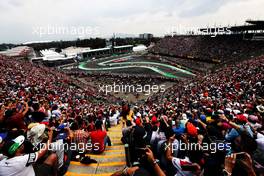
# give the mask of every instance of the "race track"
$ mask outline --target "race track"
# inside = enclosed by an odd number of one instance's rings
[[[134,68],[136,69],[141,68],[150,70],[168,78],[179,78],[181,77],[177,75],[183,75],[189,77],[195,76],[195,74],[187,70],[170,65],[163,63],[151,61],[147,61],[136,59],[130,56],[127,57],[111,59],[109,60],[97,62],[93,61],[84,62],[79,64],[78,68],[82,70],[97,72],[104,71],[113,71],[123,69],[129,69]]]

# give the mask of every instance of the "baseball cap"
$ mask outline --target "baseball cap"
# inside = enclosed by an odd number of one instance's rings
[[[62,130],[66,128],[67,124],[60,124],[57,128],[58,130]]]
[[[56,138],[57,140],[62,139],[64,140],[65,139],[68,137],[67,133],[59,133]]]
[[[189,135],[194,137],[198,135],[198,133],[197,129],[191,122],[187,122],[186,126],[187,132]]]
[[[248,121],[246,117],[247,116],[242,115],[244,114],[240,114],[236,116],[237,120],[242,123],[247,123]]]
[[[138,125],[138,127],[141,123],[141,119],[139,118],[138,117],[135,121],[136,125]]]
[[[258,117],[254,115],[249,115],[248,119],[252,122],[258,122]]]
[[[200,116],[201,121],[206,122],[206,116],[203,114],[201,115]]]
[[[156,126],[160,126],[160,124],[156,116],[153,116],[151,120],[151,124]]]
[[[0,133],[0,145],[2,143],[5,138],[6,138],[8,133],[6,132],[2,133]]]
[[[7,153],[10,155],[14,155],[15,153],[20,147],[24,142],[25,141],[25,137],[22,135],[19,136],[11,141],[10,141],[6,144],[7,146]]]
[[[151,120],[152,125],[153,124],[156,124],[158,121],[156,116],[153,116]]]

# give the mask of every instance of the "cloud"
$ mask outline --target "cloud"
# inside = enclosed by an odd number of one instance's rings
[[[7,0],[8,4],[11,6],[15,7],[19,7],[23,5],[23,2],[20,0]]]
[[[198,3],[194,3],[194,5],[190,7],[187,7],[187,9],[180,12],[179,15],[181,17],[190,17],[203,15],[207,13],[213,13],[215,12],[226,3],[228,2],[224,0],[210,1],[212,0],[200,0],[196,2]]]
[[[246,18],[264,18],[264,12],[262,9],[264,5],[263,0],[164,0],[106,0],[52,0],[6,0],[0,2],[0,42],[24,42],[27,40],[42,40],[51,39],[58,40],[63,39],[76,38],[79,36],[65,35],[48,35],[40,37],[32,34],[34,27],[56,26],[73,27],[97,27],[100,32],[100,36],[108,36],[114,33],[129,33],[137,35],[143,32],[151,32],[157,35],[163,35],[168,27],[179,25],[191,27],[197,26],[198,27],[214,23],[228,24],[237,22],[241,24]]]
[[[184,10],[179,13],[179,17],[189,18],[191,17],[195,17],[207,14],[213,14],[218,12],[220,8],[225,6],[229,3],[233,3],[234,2],[238,3],[242,1],[249,1],[247,0],[210,0],[200,0],[198,1],[188,1],[190,2],[188,7]]]
[[[14,8],[19,7],[23,5],[22,1],[18,0],[7,0],[0,2],[0,9],[4,11],[2,12],[4,12],[12,8]]]

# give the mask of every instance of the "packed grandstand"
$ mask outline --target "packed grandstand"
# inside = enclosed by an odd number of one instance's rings
[[[157,42],[147,53],[137,54],[128,58],[124,56],[107,58],[91,60],[80,69],[79,63],[71,65],[66,68],[51,68],[38,63],[33,63],[28,60],[0,55],[0,103],[1,107],[0,116],[0,176],[53,175],[83,176],[87,175],[142,176],[153,175],[162,176],[166,175],[187,176],[201,175],[208,176],[222,176],[226,175],[243,176],[261,176],[264,172],[264,41],[243,40],[243,35],[234,34],[212,37],[204,35],[192,36],[178,36],[166,37]],[[101,92],[98,86],[113,83],[137,85],[166,85],[165,91],[160,91],[141,98],[139,93],[120,95]],[[125,66],[125,72],[112,68]],[[107,68],[107,70],[98,72],[96,68]],[[140,68],[140,62],[145,64],[145,68]]]

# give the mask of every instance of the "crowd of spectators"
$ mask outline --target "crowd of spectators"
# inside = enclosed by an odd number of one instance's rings
[[[175,175],[180,176],[203,175],[207,176],[216,175],[252,176],[257,175],[263,175],[264,155],[264,136],[263,132],[264,98],[264,56],[259,57],[231,65],[224,66],[207,75],[198,74],[195,78],[187,80],[180,80],[172,87],[162,93],[158,93],[148,98],[146,102],[132,105],[125,103],[118,105],[115,98],[102,96],[95,90],[70,76],[53,69],[40,66],[33,65],[27,61],[13,59],[0,56],[1,93],[0,112],[0,175],[10,176],[41,175],[63,175],[67,170],[70,159],[87,164],[97,162],[89,157],[85,157],[85,153],[101,154],[107,145],[111,145],[111,140],[107,135],[107,129],[118,122],[122,117],[123,131],[122,143],[129,144],[129,166],[113,175]],[[119,77],[120,81],[131,84],[130,79]],[[64,146],[74,144],[79,148],[72,150]],[[97,81],[95,76],[91,81]]]
[[[263,51],[264,41],[258,41],[244,40],[242,35],[217,35],[216,37],[212,37],[208,35],[199,35],[197,36],[175,36],[171,37],[169,36],[162,39],[151,49],[151,52],[158,54],[162,54],[187,58],[187,57],[191,60],[195,60],[210,61],[214,60],[216,61],[225,62],[244,59],[247,58],[259,56]]]
[[[69,76],[54,69],[32,64],[28,61],[0,56],[0,89],[1,93],[0,112],[0,175],[61,175],[66,172],[70,160],[77,160],[84,163],[97,162],[79,154],[86,152],[100,153],[104,151],[106,145],[112,145],[106,131],[113,119],[109,118],[114,116],[114,122],[116,125],[119,112],[119,107],[114,105],[116,98],[103,95],[93,88]],[[80,148],[71,150],[73,144]],[[66,148],[64,144],[69,144]]]
[[[123,173],[130,175],[140,173],[144,173],[144,175],[175,175],[180,176],[189,175],[223,175],[246,176],[263,175],[264,155],[264,137],[263,130],[264,121],[263,117],[264,113],[264,101],[263,97],[264,93],[264,56],[249,60],[234,65],[230,65],[219,69],[214,73],[204,76],[198,75],[198,79],[184,82],[180,82],[165,92],[151,96],[145,104],[132,107],[127,106],[125,113],[121,113],[127,122],[123,130],[123,142],[129,144],[131,167],[124,169]],[[159,172],[155,168],[157,164],[164,172]],[[150,155],[150,148],[152,152]]]
[[[162,59],[163,59],[171,64],[178,64],[175,66],[183,67],[183,68],[188,70],[188,69],[195,73],[203,73],[210,72],[210,70],[217,64],[203,62],[187,59],[180,58],[170,57],[163,56]]]
[[[116,85],[125,87],[134,86],[135,88],[138,86],[144,87],[146,85],[152,86],[153,85],[161,85],[165,82],[177,82],[178,80],[174,78],[167,78],[163,76],[150,75],[145,73],[138,74],[115,73],[88,73],[78,70],[67,70],[63,72],[83,80],[86,82],[90,83],[97,88],[103,85],[108,86],[112,86]],[[130,92],[129,90],[123,92],[122,88],[120,88],[119,91],[114,92],[114,91],[110,94],[114,95],[117,94],[121,92],[127,95],[132,95],[136,97],[139,97],[141,92],[132,91],[132,87]],[[117,96],[116,99],[118,99],[120,103],[123,100]]]

